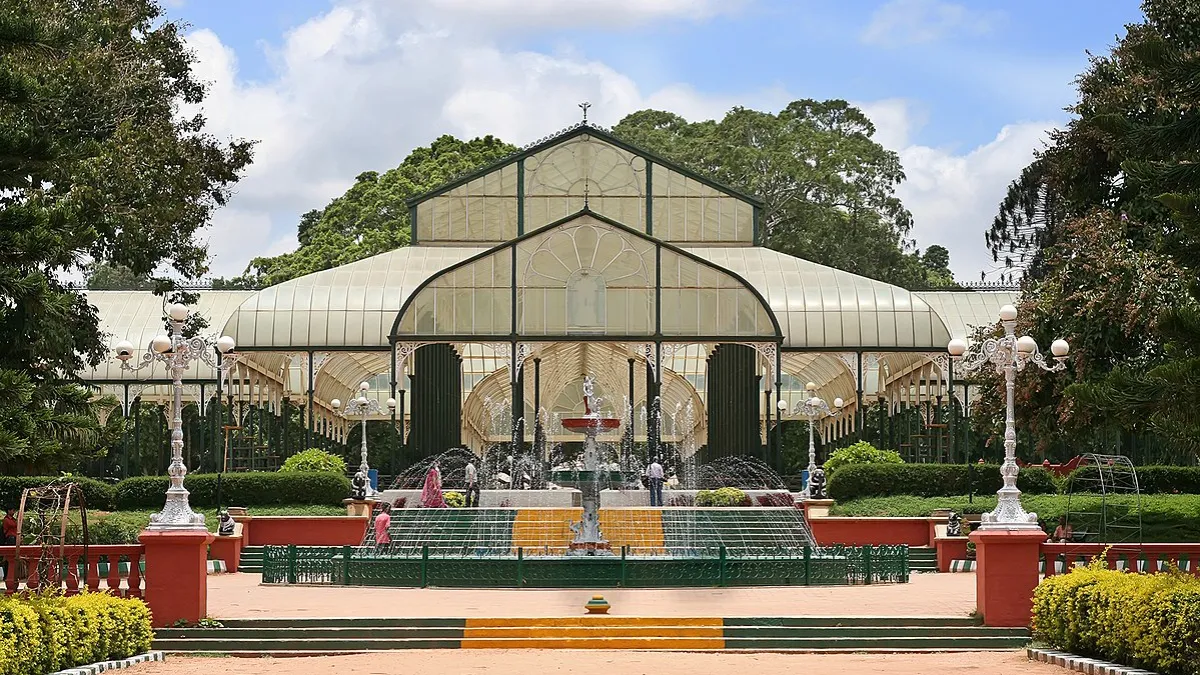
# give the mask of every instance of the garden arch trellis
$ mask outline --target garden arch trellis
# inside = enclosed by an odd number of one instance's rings
[[[1067,517],[1077,535],[1101,543],[1142,543],[1142,532],[1140,490],[1136,469],[1127,456],[1085,453],[1078,467],[1069,478]]]

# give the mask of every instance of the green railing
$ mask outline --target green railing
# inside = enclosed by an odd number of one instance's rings
[[[331,584],[355,586],[543,588],[787,586],[794,585],[835,585],[908,582],[908,546],[882,546],[806,548],[801,550],[737,549],[695,550],[691,555],[646,557],[629,555],[626,549],[611,557],[526,557],[520,548],[515,556],[474,557],[442,554],[423,546],[420,556],[389,556],[371,547],[323,547],[267,546],[264,553],[263,584]]]

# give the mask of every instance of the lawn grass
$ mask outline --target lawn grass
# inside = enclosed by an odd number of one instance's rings
[[[1144,542],[1200,542],[1200,495],[1142,495],[1140,499],[1141,538]],[[1063,515],[1068,515],[1068,499],[1071,520],[1078,531],[1088,531],[1087,521],[1096,519],[1103,505],[1109,512],[1109,521],[1124,526],[1135,526],[1138,518],[1138,497],[1129,495],[1109,496],[1106,502],[1098,495],[1022,495],[1022,504],[1052,526]],[[965,495],[952,497],[934,497],[928,498],[905,496],[866,498],[835,504],[831,510],[831,516],[872,517],[919,517],[931,515],[934,510],[948,508],[964,514],[976,514],[989,511],[996,506],[996,496],[975,496],[971,501]]]

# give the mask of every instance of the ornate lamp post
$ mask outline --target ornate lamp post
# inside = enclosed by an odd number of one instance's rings
[[[235,340],[227,335],[211,341],[202,337],[185,338],[182,334],[183,326],[191,311],[183,304],[174,304],[168,310],[170,335],[158,335],[151,341],[150,348],[139,357],[135,366],[128,363],[134,355],[134,346],[128,341],[123,340],[116,345],[115,350],[124,370],[135,371],[159,362],[164,364],[172,379],[173,399],[173,414],[171,438],[172,457],[168,470],[171,483],[166,493],[166,501],[162,511],[152,515],[148,530],[196,530],[207,531],[203,515],[193,512],[189,503],[189,493],[183,486],[187,468],[183,461],[182,400],[182,375],[193,361],[201,361],[215,368],[219,379],[236,361],[238,355],[231,353],[235,347]]]
[[[1000,311],[1000,317],[1005,333],[1003,337],[987,339],[971,350],[965,340],[955,339],[950,341],[947,348],[950,356],[964,372],[972,372],[989,363],[1005,377],[1006,393],[1006,410],[1004,444],[1005,458],[1000,470],[1004,484],[998,492],[998,503],[996,509],[981,516],[981,529],[1006,530],[1038,529],[1037,514],[1024,511],[1020,501],[1020,492],[1016,485],[1019,469],[1016,463],[1016,437],[1014,408],[1015,374],[1031,362],[1049,373],[1064,370],[1070,346],[1065,340],[1057,339],[1051,344],[1051,352],[1056,363],[1050,364],[1038,349],[1036,342],[1030,335],[1015,337],[1017,310],[1013,305],[1004,305]]]
[[[342,414],[348,418],[355,415],[361,415],[361,457],[359,469],[365,476],[369,475],[367,436],[367,423],[369,415],[380,413],[383,409],[377,400],[367,398],[366,393],[369,389],[369,385],[366,381],[359,384],[359,396],[348,401]],[[386,406],[390,414],[396,408],[396,402],[393,397],[386,400]],[[331,404],[334,409],[339,409],[342,405],[340,400],[332,399]]]
[[[817,387],[814,382],[808,382],[805,388],[809,395],[807,399],[796,406],[793,412],[807,418],[809,422],[809,461],[807,469],[810,483],[817,466],[816,461],[816,452],[814,440],[814,428],[816,420],[835,416],[841,413],[845,402],[840,397],[835,398],[833,408],[815,394]],[[807,484],[801,494],[804,498],[808,498],[810,494],[809,485]]]

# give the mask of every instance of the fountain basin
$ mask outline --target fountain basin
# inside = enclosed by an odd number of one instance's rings
[[[581,418],[566,418],[561,420],[561,424],[565,429],[579,433],[586,433],[590,430],[603,431],[610,431],[619,428],[621,420],[617,418],[583,417]]]
[[[633,473],[616,470],[600,469],[598,470],[554,470],[549,472],[549,480],[558,485],[566,487],[574,487],[582,484],[599,483],[605,486],[610,485],[619,486],[634,478]]]

